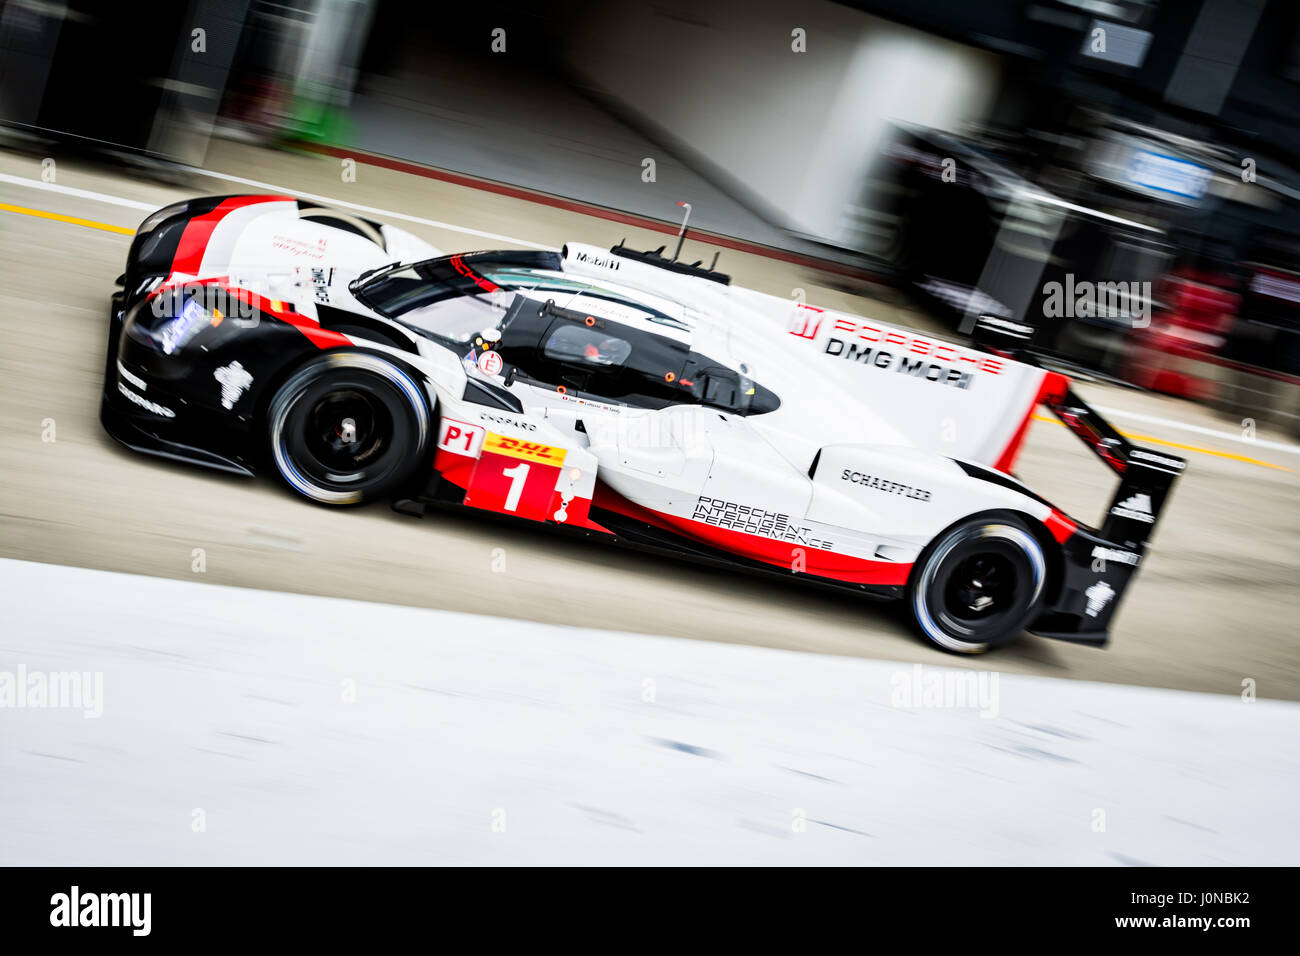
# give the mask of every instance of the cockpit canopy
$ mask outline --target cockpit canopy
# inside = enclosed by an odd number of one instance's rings
[[[450,348],[467,351],[478,333],[493,327],[501,332],[496,347],[504,362],[505,381],[521,380],[630,405],[654,408],[675,404],[701,404],[740,414],[759,414],[779,408],[779,396],[737,371],[690,348],[689,326],[659,308],[563,272],[558,253],[509,251],[447,256],[409,265],[396,265],[361,276],[350,288],[356,298],[372,309]]]

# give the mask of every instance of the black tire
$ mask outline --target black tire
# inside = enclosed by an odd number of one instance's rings
[[[1015,640],[1038,613],[1045,597],[1048,574],[1047,559],[1043,547],[1024,519],[1008,514],[991,514],[966,520],[948,529],[928,545],[914,567],[908,584],[907,603],[912,619],[922,635],[941,648],[952,653],[976,654]]]
[[[291,488],[315,502],[332,505],[356,505],[383,498],[404,484],[424,457],[430,441],[432,414],[423,390],[409,373],[385,358],[362,352],[329,352],[298,369],[280,386],[269,404],[266,425],[270,456],[279,474]]]

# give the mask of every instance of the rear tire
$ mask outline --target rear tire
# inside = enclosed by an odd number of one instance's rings
[[[1047,580],[1047,561],[1040,543],[1023,519],[1010,515],[995,514],[972,518],[948,529],[928,545],[914,567],[908,584],[907,605],[917,627],[926,638],[948,652],[974,654],[1014,641],[1038,613],[1044,599]]]
[[[270,456],[281,476],[292,489],[315,502],[332,505],[357,505],[385,497],[408,480],[428,449],[431,431],[431,412],[423,391],[412,376],[389,360],[365,352],[331,352],[316,358],[291,375],[271,398],[266,421]]]

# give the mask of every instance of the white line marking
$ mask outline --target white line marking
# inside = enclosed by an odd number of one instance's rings
[[[349,202],[322,195],[299,191],[247,178],[186,166],[177,167],[195,174],[270,190],[275,192],[318,201],[334,206],[370,213],[386,219],[398,219],[428,226],[541,250],[553,250],[555,247],[518,238],[470,228]]]
[[[157,205],[123,198],[67,186],[0,173],[0,182],[6,183],[68,195],[150,212],[161,207]]]
[[[1280,442],[1263,439],[1248,439],[1239,435],[1177,421],[1093,404],[1093,408],[1105,415],[1149,423],[1192,432],[1235,442],[1240,444],[1300,455],[1300,447]]]
[[[194,174],[255,187],[278,193],[319,201],[334,206],[369,213],[383,219],[396,219],[500,242],[542,250],[553,250],[555,247],[518,238],[410,215],[391,210],[357,204],[327,196],[295,190],[247,178],[186,166],[178,168]],[[153,204],[36,180],[0,173],[0,182],[64,194],[110,204],[153,212],[167,203]]]

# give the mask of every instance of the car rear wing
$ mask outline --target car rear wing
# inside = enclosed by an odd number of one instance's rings
[[[1119,432],[1069,386],[1065,376],[1049,372],[1060,377],[1062,387],[1044,389],[1043,404],[1113,472],[1122,479],[1100,526],[1099,537],[1110,543],[1138,553],[1142,553],[1175,482],[1185,469],[1185,459],[1134,444]],[[1044,367],[1025,347],[1033,328],[1009,320],[992,316],[980,316],[972,336],[977,347],[1038,368]]]
[[[1135,445],[1119,433],[1070,388],[1060,401],[1049,401],[1046,406],[1109,467],[1121,480],[1100,528],[1100,536],[1107,541],[1141,553],[1144,549],[1175,481],[1185,469],[1186,461],[1182,458]]]

